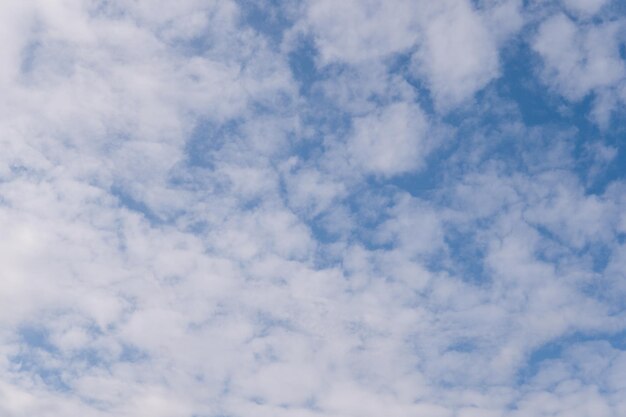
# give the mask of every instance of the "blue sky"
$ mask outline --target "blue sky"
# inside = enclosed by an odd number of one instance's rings
[[[626,7],[618,0],[342,0],[144,0],[7,0],[0,4],[0,320],[0,416],[303,417],[614,417],[626,415],[626,134]]]

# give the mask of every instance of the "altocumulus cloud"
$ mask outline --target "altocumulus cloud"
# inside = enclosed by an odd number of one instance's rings
[[[626,415],[626,233],[626,6],[618,0],[523,1],[519,0],[304,0],[3,0],[0,9],[0,416],[76,417],[614,417]]]

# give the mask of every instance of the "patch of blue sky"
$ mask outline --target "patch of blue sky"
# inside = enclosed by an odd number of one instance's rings
[[[21,55],[21,62],[20,71],[23,76],[30,75],[36,64],[37,54],[41,47],[40,41],[34,40],[28,44],[28,46],[23,49]]]
[[[388,210],[393,205],[393,198],[397,195],[397,190],[392,187],[384,185],[370,186],[356,187],[343,201],[344,206],[348,209],[355,223],[355,228],[348,237],[348,241],[357,242],[369,249],[375,250],[386,249],[390,249],[394,246],[393,242],[380,241],[375,235],[377,227],[390,217]],[[369,181],[376,181],[373,177],[369,177]],[[333,235],[339,237],[337,233]]]
[[[527,44],[520,40],[504,49],[502,56],[502,75],[490,87],[476,94],[474,106],[453,111],[444,116],[443,121],[458,130],[450,149],[443,149],[429,158],[430,167],[425,174],[408,174],[408,178],[415,179],[415,190],[405,178],[401,183],[402,187],[412,192],[419,192],[421,185],[420,177],[432,180],[445,162],[455,154],[467,154],[469,148],[476,145],[470,138],[474,135],[488,135],[486,152],[483,156],[483,161],[503,160],[512,173],[523,171],[526,164],[521,151],[531,151],[541,155],[544,149],[538,149],[535,142],[524,136],[509,136],[503,128],[508,123],[520,123],[524,128],[523,135],[535,127],[543,131],[541,135],[547,144],[554,145],[554,137],[549,134],[561,129],[568,130],[567,140],[572,150],[572,155],[576,161],[575,172],[583,178],[589,175],[589,159],[584,157],[590,142],[597,142],[616,147],[618,151],[616,158],[596,174],[588,189],[589,193],[601,193],[609,183],[626,175],[623,146],[619,145],[625,126],[624,117],[616,113],[611,122],[611,128],[604,131],[589,117],[594,101],[594,95],[590,94],[579,102],[569,102],[545,86],[536,75],[540,63]],[[449,168],[459,168],[464,165],[455,164]]]
[[[287,319],[281,318],[277,318],[269,311],[258,311],[255,316],[254,324],[256,325],[255,337],[264,337],[269,335],[273,331],[277,329],[281,329],[287,332],[291,332],[295,331],[293,324]],[[285,283],[286,286],[286,280]]]
[[[302,37],[299,41],[296,48],[288,54],[288,61],[292,75],[299,86],[300,94],[307,96],[311,95],[311,90],[314,83],[320,79],[321,75],[316,65],[317,50],[311,37]]]
[[[536,76],[541,63],[539,58],[531,49],[525,40],[519,39],[508,43],[501,53],[501,66],[502,76],[495,81],[495,87],[500,95],[516,104],[523,123],[528,126],[551,124],[563,124],[568,122],[562,109],[567,105],[565,100],[557,95],[550,93],[548,88],[539,81]]]
[[[19,332],[19,345],[24,352],[44,352],[51,355],[59,355],[63,353],[51,340],[48,329],[39,325],[24,325]],[[80,349],[71,352],[72,360],[82,362],[90,366],[100,366],[113,359],[101,351],[93,347],[87,347]],[[119,358],[122,361],[135,361],[146,357],[146,354],[131,345],[123,345]],[[94,339],[104,334],[103,331],[94,326],[88,326],[81,329]]]
[[[19,333],[20,337],[19,345],[20,349],[19,353],[8,357],[14,372],[29,374],[37,377],[46,385],[51,388],[58,391],[69,391],[70,387],[65,379],[62,369],[57,365],[54,362],[60,353],[59,349],[50,342],[48,332],[43,328],[36,326],[23,326]]]
[[[238,119],[233,119],[223,123],[216,123],[209,120],[198,120],[194,128],[186,141],[185,151],[187,167],[200,167],[210,169],[215,167],[215,160],[217,152],[226,144],[240,135],[240,127],[244,120]]]
[[[112,196],[116,197],[121,206],[131,211],[139,214],[151,224],[157,226],[168,223],[168,220],[154,211],[144,202],[134,196],[128,191],[124,187],[115,185],[111,187],[110,192]]]
[[[479,230],[461,230],[457,228],[447,228],[445,236],[448,254],[444,259],[446,259],[440,266],[441,269],[446,270],[466,282],[478,286],[489,285],[491,277],[488,270],[485,265],[486,246],[481,240]]]
[[[603,193],[610,184],[616,181],[626,179],[626,146],[624,146],[624,138],[626,135],[626,114],[618,110],[613,117],[610,128],[603,132],[598,136],[602,138],[601,143],[616,149],[615,157],[608,163],[601,164],[602,169],[595,173],[591,180],[588,189],[588,193],[599,194]],[[589,172],[589,166],[594,161],[584,160],[579,169],[583,171]]]
[[[311,135],[304,138],[296,138],[296,141],[292,143],[292,150],[297,156],[305,161],[310,161],[313,163],[319,163],[318,157],[320,157],[327,148],[330,142],[337,142],[343,140],[352,127],[352,121],[350,115],[342,109],[319,93],[313,93],[311,97],[307,100],[306,107],[301,115],[304,125],[312,127]]]
[[[121,353],[119,355],[118,360],[121,362],[135,363],[147,360],[150,358],[147,352],[141,350],[137,347],[129,344],[123,344]]]
[[[71,352],[61,350],[50,341],[49,334],[45,328],[38,326],[25,326],[20,330],[19,353],[9,357],[13,372],[31,375],[40,381],[50,389],[61,392],[73,392],[72,380],[89,368],[98,368],[109,369],[111,365],[125,362],[136,363],[147,359],[147,354],[130,345],[124,345],[122,351],[118,357],[111,356],[108,352],[101,351],[94,347],[84,347]]]
[[[446,166],[445,162],[452,152],[450,149],[441,149],[436,151],[427,158],[428,163],[425,169],[415,172],[403,173],[385,181],[401,190],[408,192],[412,196],[430,200],[435,198],[435,196],[444,184],[445,180],[450,173],[445,171]]]
[[[251,27],[261,33],[277,47],[282,40],[283,34],[293,23],[288,14],[288,7],[282,7],[286,5],[279,0],[237,0],[241,11],[242,21],[245,26]]]
[[[27,373],[34,376],[46,386],[50,389],[59,392],[71,392],[72,388],[67,379],[66,373],[61,368],[50,368],[40,365],[36,359],[28,355],[21,355],[10,359],[15,364],[19,364],[18,372],[23,373]]]
[[[558,265],[563,261],[567,262],[573,259],[589,264],[591,271],[598,273],[603,273],[610,259],[612,252],[612,246],[609,242],[595,241],[586,242],[583,246],[577,246],[565,238],[561,236],[555,231],[541,224],[527,223],[535,229],[542,237],[541,243],[535,252],[536,259],[556,265]]]
[[[413,50],[401,53],[392,56],[388,58],[387,66],[390,74],[395,74],[399,75],[414,89],[416,97],[416,101],[424,112],[433,117],[436,113],[434,101],[427,84],[424,80],[414,75],[410,68]]]
[[[480,348],[476,343],[470,340],[461,340],[447,347],[447,351],[456,352],[466,353],[470,353],[475,351]]]
[[[542,345],[531,352],[528,357],[525,365],[518,372],[517,376],[518,384],[522,385],[531,381],[541,370],[546,365],[555,360],[567,360],[566,356],[570,348],[590,342],[607,342],[613,349],[620,350],[626,350],[626,331],[612,333],[590,332],[588,333],[576,332],[562,336]]]
[[[616,147],[618,151],[617,157],[601,170],[589,184],[588,193],[598,194],[603,192],[607,185],[615,180],[624,178],[626,174],[626,158],[624,147],[620,146],[626,126],[626,118],[619,110],[612,115],[609,128],[602,130],[590,116],[596,98],[594,93],[590,93],[579,102],[570,102],[556,94],[537,77],[540,66],[539,58],[531,51],[528,44],[520,39],[503,50],[502,59],[502,77],[496,81],[496,87],[500,95],[516,104],[523,124],[528,127],[537,126],[541,127],[550,126],[573,130],[574,134],[569,139],[573,145],[573,155],[577,162],[574,171],[584,180],[589,174],[589,163],[585,159],[585,154],[588,150],[587,145],[594,142]]]
[[[33,325],[24,325],[19,331],[20,343],[30,349],[39,349],[49,353],[55,353],[59,351],[50,341],[48,331],[44,327]]]

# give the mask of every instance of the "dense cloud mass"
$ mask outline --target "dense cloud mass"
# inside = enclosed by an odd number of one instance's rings
[[[619,0],[305,0],[1,0],[0,11],[0,416],[12,417],[618,417],[626,414],[626,6]]]

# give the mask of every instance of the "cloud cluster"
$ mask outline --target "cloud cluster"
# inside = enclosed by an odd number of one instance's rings
[[[626,197],[623,121],[617,111],[625,102],[623,10],[609,1],[567,0],[544,3],[507,0],[386,1],[162,0],[141,1],[7,0],[0,7],[0,231],[0,414],[8,416],[163,417],[297,416],[306,417],[372,416],[495,417],[616,416],[626,413],[626,311]],[[528,113],[543,111],[545,123],[529,123]]]
[[[605,125],[610,121],[611,113],[616,105],[624,101],[624,79],[626,75],[623,57],[623,50],[625,23],[623,17],[612,19],[596,24],[590,24],[583,20],[582,24],[578,24],[564,14],[560,13],[550,17],[540,25],[532,47],[543,60],[543,66],[540,71],[545,82],[569,100],[579,101],[593,93],[596,97],[596,103],[593,115],[598,122]],[[573,10],[590,13],[602,6],[597,2],[567,2]]]

